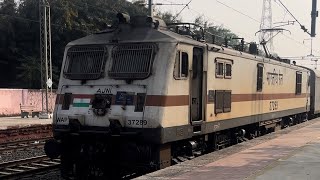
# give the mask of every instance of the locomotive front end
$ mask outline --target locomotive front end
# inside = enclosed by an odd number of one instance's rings
[[[53,127],[54,139],[47,142],[45,146],[45,153],[52,158],[60,157],[62,174],[67,177],[71,176],[91,178],[93,176],[109,176],[123,174],[119,171],[126,171],[126,167],[137,168],[141,167],[158,168],[159,164],[159,151],[161,142],[161,108],[157,107],[157,97],[151,94],[162,94],[165,88],[166,66],[168,59],[173,58],[174,52],[163,54],[169,49],[173,49],[176,44],[155,41],[155,37],[162,36],[162,41],[164,37],[154,26],[159,23],[150,23],[150,18],[143,18],[139,17],[136,24],[129,24],[122,19],[118,27],[109,31],[89,36],[72,42],[66,47],[56,102],[53,120]],[[157,69],[152,67],[163,67]]]
[[[59,95],[57,98],[55,116],[55,129],[57,133],[65,131],[76,132],[80,131],[103,132],[113,135],[121,133],[121,127],[126,128],[143,128],[148,125],[147,121],[143,120],[143,116],[147,86],[144,82],[151,75],[151,67],[153,63],[157,46],[154,44],[140,43],[130,43],[128,44],[108,45],[94,46],[90,45],[74,46],[68,49],[65,63],[63,71],[63,80],[65,83],[59,88]],[[132,82],[139,81],[143,84]]]

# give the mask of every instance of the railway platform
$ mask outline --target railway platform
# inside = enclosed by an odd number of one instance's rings
[[[20,116],[18,117],[0,117],[0,130],[16,128],[21,128],[33,126],[40,125],[48,125],[52,123],[52,119],[40,119],[36,117],[34,118],[28,117],[30,118],[21,118]]]
[[[52,119],[27,118],[15,117],[0,117],[0,144],[2,143],[6,143],[14,141],[18,141],[31,139],[46,138],[52,137]]]
[[[189,161],[184,162],[180,164],[166,168],[162,170],[139,177],[138,180],[147,179],[156,179],[195,180],[207,180],[211,179],[220,180],[241,180],[245,179],[252,180],[282,180],[286,179],[295,180],[305,179],[316,180],[320,179],[320,118],[319,118],[298,125],[284,129],[240,144],[204,155]]]

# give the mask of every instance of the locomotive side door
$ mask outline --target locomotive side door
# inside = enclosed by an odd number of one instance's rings
[[[194,47],[193,51],[192,68],[191,80],[190,87],[190,110],[191,124],[194,125],[203,121],[203,109],[204,111],[203,104],[203,49]]]
[[[263,89],[264,71],[264,64],[260,63],[258,63],[257,66],[257,79],[256,92],[255,109],[255,114],[257,114],[256,119],[255,121],[258,122],[262,121],[262,114],[264,113],[263,108]]]

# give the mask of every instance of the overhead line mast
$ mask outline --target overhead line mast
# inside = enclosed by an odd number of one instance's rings
[[[148,0],[148,4],[149,16],[152,17],[153,17],[153,0]]]
[[[52,93],[52,69],[51,48],[51,34],[50,13],[50,6],[48,0],[39,0],[39,7],[40,29],[40,46],[41,68],[41,77],[42,99],[42,110],[43,118],[49,118],[49,113],[51,113],[52,109],[52,103],[51,99]],[[43,93],[44,88],[45,89],[45,93]],[[49,92],[49,88],[50,90],[50,95]],[[50,102],[50,106],[49,108],[49,104]]]
[[[312,19],[311,22],[311,37],[315,37],[316,33],[316,18],[318,17],[317,4],[317,0],[313,0],[312,2],[312,6],[311,19]]]
[[[272,29],[272,9],[271,0],[264,0],[263,2],[263,6],[261,19],[260,30],[261,31],[259,41],[262,42],[267,42],[269,43],[269,47],[270,51],[273,51],[273,41],[272,43],[273,32],[271,31],[267,31],[264,29]]]

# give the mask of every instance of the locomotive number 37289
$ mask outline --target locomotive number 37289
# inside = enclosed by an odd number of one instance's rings
[[[127,125],[132,126],[142,126],[143,124],[143,126],[147,125],[147,120],[127,120]]]

